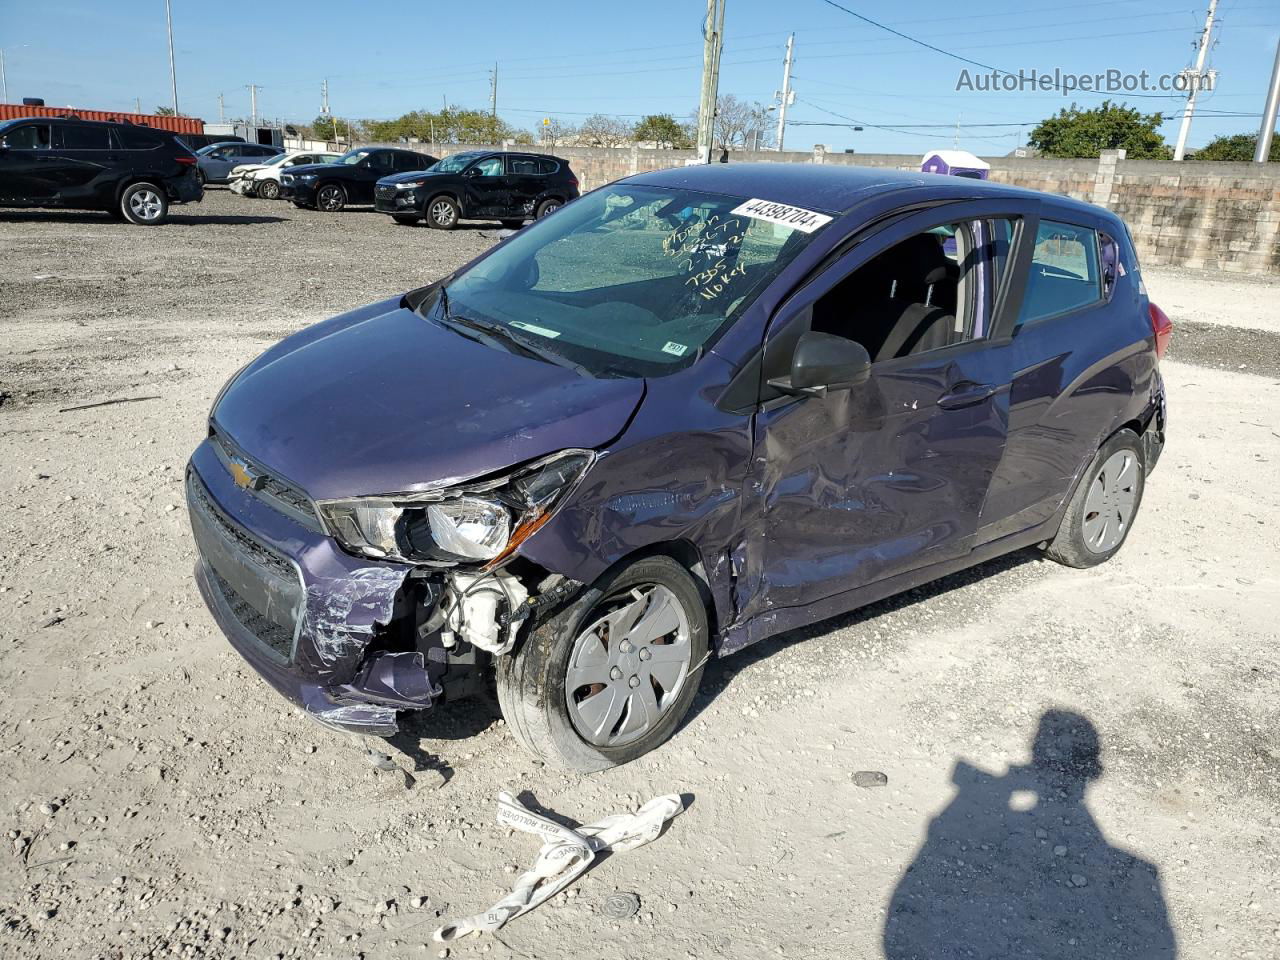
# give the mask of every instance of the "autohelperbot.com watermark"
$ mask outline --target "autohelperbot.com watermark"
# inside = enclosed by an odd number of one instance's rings
[[[1095,73],[1076,73],[1056,68],[1051,71],[1033,68],[1014,71],[993,70],[988,72],[974,72],[964,67],[957,78],[956,91],[987,92],[1059,92],[1066,96],[1076,92],[1088,92],[1112,94],[1135,93],[1157,93],[1186,94],[1193,90],[1212,91],[1216,78],[1216,71],[1197,72],[1192,70],[1184,70],[1176,74],[1152,74],[1148,71],[1130,72],[1115,68]]]

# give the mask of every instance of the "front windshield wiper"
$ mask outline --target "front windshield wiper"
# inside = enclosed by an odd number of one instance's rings
[[[570,369],[585,377],[594,377],[588,368],[572,361],[558,353],[514,335],[507,326],[503,324],[455,314],[451,310],[446,286],[439,287],[439,314],[434,318],[450,329],[477,342],[500,343],[529,357]],[[465,327],[484,336],[476,337],[463,332],[459,327]]]

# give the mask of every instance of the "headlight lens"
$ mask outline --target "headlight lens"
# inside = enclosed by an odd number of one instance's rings
[[[317,175],[313,174],[301,174],[297,175],[297,179],[305,181],[310,181],[316,179]]]
[[[321,502],[317,504],[328,531],[349,552],[380,559],[434,563],[494,563],[503,558],[550,519],[556,507],[583,476],[595,457],[588,450],[566,450],[493,481],[441,491]]]
[[[426,180],[418,180],[403,182],[397,182],[395,185],[396,189],[414,189],[423,186]]]

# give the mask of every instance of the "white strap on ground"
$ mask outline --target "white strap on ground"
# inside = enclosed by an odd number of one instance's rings
[[[509,794],[502,791],[499,795],[498,822],[503,825],[541,836],[544,841],[533,866],[516,880],[513,890],[483,913],[446,924],[433,934],[437,942],[453,941],[474,932],[491,932],[532,909],[564,889],[587,870],[599,851],[624,852],[648,843],[659,835],[665,823],[684,810],[678,795],[660,796],[648,802],[635,812],[610,816],[575,829],[560,825],[530,810]]]

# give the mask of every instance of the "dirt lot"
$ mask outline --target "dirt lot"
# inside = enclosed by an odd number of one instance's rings
[[[32,958],[437,956],[436,918],[479,912],[531,861],[537,841],[493,825],[495,793],[506,788],[579,823],[624,810],[661,793],[684,793],[688,808],[654,844],[603,861],[565,896],[490,936],[454,944],[452,957],[904,957],[931,929],[946,929],[953,956],[1092,957],[1109,921],[1155,942],[1167,924],[1181,957],[1280,957],[1280,512],[1280,392],[1273,283],[1181,274],[1168,309],[1182,327],[1165,367],[1173,411],[1169,443],[1128,546],[1110,565],[1080,573],[1022,553],[709,665],[692,717],[670,745],[632,765],[588,778],[566,777],[530,761],[484,702],[427,717],[404,743],[431,757],[412,789],[367,767],[351,743],[296,715],[232,654],[204,611],[190,576],[193,555],[179,483],[215,391],[235,369],[278,338],[324,316],[431,279],[492,243],[492,228],[445,233],[396,227],[371,211],[326,215],[216,192],[160,229],[132,228],[89,214],[0,215],[0,492],[0,811],[0,956]],[[1097,729],[1103,769],[1086,791],[1046,788],[1027,773],[1032,739],[1046,711],[1074,711]],[[634,919],[610,920],[601,905],[613,891],[636,892],[643,905]],[[59,413],[78,403],[149,395],[160,399]],[[857,786],[857,771],[883,771],[887,786]],[[1126,852],[1157,871],[1125,874]],[[1234,298],[1228,327],[1218,315],[1225,290]],[[906,906],[885,940],[888,905]],[[1157,301],[1163,273],[1147,271]]]

